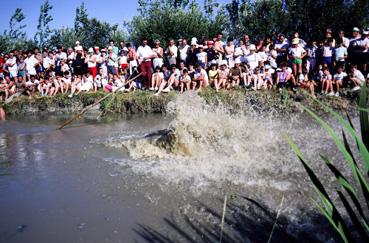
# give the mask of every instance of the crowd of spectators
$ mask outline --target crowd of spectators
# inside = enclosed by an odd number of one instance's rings
[[[14,95],[41,96],[54,96],[60,93],[66,94],[70,97],[81,92],[95,92],[100,89],[109,92],[130,92],[140,88],[150,90],[156,95],[167,92],[177,91],[181,93],[191,90],[201,91],[205,87],[209,86],[217,90],[239,87],[255,90],[266,89],[280,90],[287,88],[292,90],[307,89],[314,98],[318,94],[332,96],[340,96],[340,90],[344,87],[350,88],[353,92],[359,90],[364,83],[369,70],[369,28],[361,29],[354,27],[349,37],[342,31],[334,32],[328,28],[322,38],[305,41],[297,31],[290,36],[282,34],[252,40],[252,36],[246,35],[236,41],[229,37],[224,43],[223,34],[219,33],[213,38],[199,41],[196,37],[189,39],[169,40],[163,48],[160,40],[155,40],[149,46],[149,40],[144,38],[137,49],[131,44],[120,41],[117,47],[112,39],[107,47],[83,47],[77,40],[75,47],[64,48],[60,46],[53,49],[14,50],[0,56],[0,100],[6,100]],[[139,78],[132,79],[139,74]]]

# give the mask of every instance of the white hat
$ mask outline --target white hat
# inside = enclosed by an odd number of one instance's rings
[[[229,66],[228,65],[227,60],[222,60],[221,65]]]
[[[251,44],[249,48],[250,51],[253,50],[255,51],[256,50],[256,46],[253,44]]]
[[[94,49],[90,47],[88,51],[90,53],[95,51],[92,50]]]
[[[201,45],[198,45],[198,48],[203,48],[205,46]]]
[[[101,48],[97,46],[94,47],[95,50],[99,50]]]
[[[369,30],[367,29],[365,30],[363,30],[363,35],[369,35]]]
[[[78,45],[81,43],[78,41],[76,41],[75,44]]]
[[[353,32],[360,32],[360,29],[358,27],[354,27],[353,30]]]
[[[298,38],[294,38],[292,41],[293,46],[295,44],[299,44],[300,43],[300,39]]]
[[[271,69],[271,66],[270,65],[266,65],[265,64],[264,69]]]
[[[241,64],[241,59],[240,58],[236,58],[235,60],[235,64]]]

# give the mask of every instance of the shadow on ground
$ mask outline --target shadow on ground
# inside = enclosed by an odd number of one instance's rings
[[[276,212],[271,212],[263,205],[252,199],[241,196],[228,200],[222,242],[226,243],[247,242],[268,242],[274,223],[275,227],[270,242],[282,242],[286,243],[291,242],[340,242],[335,232],[330,228],[326,219],[321,216],[315,215],[306,216],[309,220],[299,222],[299,227],[289,224],[287,218],[281,215],[276,221]],[[165,243],[178,242],[219,242],[221,231],[221,223],[223,203],[223,199],[217,199],[212,206],[207,205],[201,202],[195,202],[194,205],[179,209],[179,213],[172,213],[170,216],[163,219],[168,227],[164,229],[158,229],[149,225],[139,224],[134,230],[142,240],[149,242]]]

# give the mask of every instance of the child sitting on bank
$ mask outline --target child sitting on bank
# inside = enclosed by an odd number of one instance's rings
[[[180,90],[181,88],[180,93],[182,94],[184,93],[184,89],[185,87],[188,92],[190,89],[191,82],[191,78],[187,69],[186,68],[182,70],[182,75],[180,79]]]

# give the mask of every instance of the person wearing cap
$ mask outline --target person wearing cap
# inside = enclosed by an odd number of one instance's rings
[[[143,38],[141,46],[139,46],[137,50],[137,54],[140,65],[140,67],[142,75],[143,82],[146,87],[146,88],[150,88],[152,75],[152,58],[155,58],[155,54],[152,50],[150,46],[148,46],[148,42],[147,38]]]
[[[77,49],[74,60],[72,65],[73,69],[75,75],[82,75],[86,73],[86,72],[85,53],[84,53],[83,49]],[[62,59],[64,60],[68,59],[66,58]]]
[[[207,67],[208,63],[207,52],[204,51],[204,49],[203,45],[198,45],[198,53],[196,55],[197,59],[197,63],[201,65],[202,69],[203,68]]]
[[[299,38],[294,38],[292,41],[292,45],[289,49],[289,59],[290,59],[292,63],[293,74],[297,79],[297,75],[301,73],[302,73],[302,59],[305,57],[306,53],[305,49],[300,46],[300,42]]]
[[[169,39],[168,44],[168,46],[165,51],[165,54],[169,65],[176,65],[177,63],[178,49],[176,45],[175,44],[174,39]]]
[[[161,68],[164,64],[163,55],[164,57],[164,51],[160,44],[160,42],[158,39],[154,41],[155,46],[152,50],[155,55],[154,59],[153,60],[153,64],[154,70],[157,67]]]
[[[354,27],[352,31],[352,37],[350,40],[350,42],[348,50],[348,61],[352,64],[358,65],[359,67],[362,63],[362,54],[364,49],[362,46],[362,38],[360,33],[360,29],[356,27]]]
[[[87,64],[88,70],[91,74],[94,80],[95,78],[98,70],[97,69],[97,56],[96,56],[92,47],[90,47],[88,51],[88,55],[86,56],[85,61]]]
[[[57,50],[55,56],[55,71],[57,75],[61,75],[61,70],[60,72],[61,64],[61,60],[63,60],[67,58],[67,54],[63,51],[63,46],[57,46]]]
[[[227,88],[231,88],[229,86],[231,85],[232,87],[237,86],[240,84],[240,81],[242,77],[241,62],[241,61],[238,57],[235,61],[235,66],[229,70],[229,79],[230,83]]]
[[[181,39],[181,42],[180,40],[178,48],[179,54],[179,60],[184,62],[187,66],[189,63],[188,56],[190,47],[187,43],[187,40],[185,39]]]
[[[226,88],[228,81],[229,71],[228,67],[227,62],[226,60],[222,60],[222,62],[218,71],[219,73],[218,87],[218,90],[222,88]]]
[[[117,57],[115,53],[114,54],[114,50],[113,46],[109,46],[108,48],[107,61],[107,74],[117,75],[117,70],[118,66]]]
[[[75,53],[73,49],[74,48],[69,47],[67,50],[67,54],[68,64],[72,65],[73,62],[75,58]]]
[[[198,51],[197,41],[191,40],[191,45],[189,49],[188,50],[188,63],[189,65],[193,65],[193,66],[198,63],[197,58],[197,54],[199,50]]]

